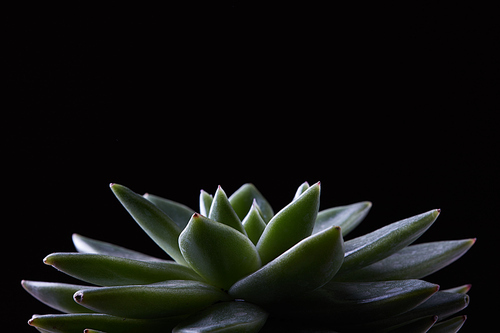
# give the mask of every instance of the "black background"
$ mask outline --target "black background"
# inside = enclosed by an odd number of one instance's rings
[[[369,215],[352,236],[362,235],[384,225],[435,208],[443,209],[440,218],[418,242],[478,237],[477,243],[460,261],[425,279],[440,284],[443,289],[472,282],[468,321],[462,332],[472,332],[489,319],[492,310],[489,299],[498,292],[490,280],[498,253],[496,246],[499,163],[497,121],[500,66],[498,23],[491,8],[463,4],[450,7],[429,2],[402,6],[358,5],[333,7],[262,5],[230,2],[202,7],[192,4],[172,7],[86,8],[17,8],[4,13],[3,27],[6,33],[7,103],[2,123],[7,201],[3,199],[3,276],[7,276],[5,310],[17,331],[33,332],[26,324],[32,313],[51,313],[50,309],[30,297],[20,286],[20,279],[72,282],[76,281],[41,263],[45,255],[56,251],[72,251],[71,234],[75,232],[158,256],[163,253],[135,224],[108,189],[110,181],[126,185],[138,193],[149,192],[197,207],[200,188],[213,193],[220,184],[229,195],[245,182],[253,182],[278,211],[291,200],[296,189],[303,181],[322,182],[321,209],[370,199],[374,205]]]

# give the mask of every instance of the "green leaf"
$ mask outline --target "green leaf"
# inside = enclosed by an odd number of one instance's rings
[[[213,199],[212,195],[208,193],[201,189],[200,194],[199,204],[200,206],[200,214],[206,217],[210,216],[209,215],[211,205],[213,201]]]
[[[224,302],[215,304],[204,310],[189,317],[174,328],[173,333],[190,333],[195,332],[199,333],[226,332],[236,333],[240,332],[251,333],[258,332],[265,323],[268,316],[267,312],[255,305],[247,302]]]
[[[422,278],[435,272],[450,264],[465,254],[474,243],[476,239],[466,239],[468,240],[446,241],[420,244],[407,247],[388,257],[363,268],[349,272],[334,278],[337,281],[379,281],[390,280],[415,279]]]
[[[465,322],[467,318],[468,317],[464,315],[462,316],[458,316],[448,320],[440,322],[433,326],[428,332],[429,333],[455,333],[459,331]]]
[[[440,210],[437,209],[396,222],[365,235],[345,242],[345,258],[344,263],[339,272],[339,277],[346,272],[361,268],[383,259],[400,250],[413,242],[430,227],[439,215]]]
[[[138,285],[107,287],[100,287],[78,291],[74,295],[75,301],[88,308],[103,313],[127,318],[150,319],[179,316],[196,312],[203,309],[216,302],[229,300],[228,294],[215,287],[198,281],[171,280],[159,283],[147,285]]]
[[[383,333],[387,332],[394,333],[422,333],[429,332],[429,329],[434,326],[435,322],[438,320],[438,316],[432,315],[431,316],[427,316],[423,318],[417,319],[408,323],[394,327],[389,328],[376,331],[379,333]]]
[[[52,282],[33,281],[23,280],[22,285],[25,290],[41,302],[59,311],[67,313],[88,313],[93,311],[79,305],[73,300],[73,295],[76,291],[92,287],[87,286]]]
[[[379,318],[386,318],[403,313],[414,308],[431,297],[438,290],[440,286],[419,280],[402,280],[400,281],[362,282],[345,283],[341,282],[330,282],[320,288],[302,296],[281,304],[272,311],[278,316],[282,315],[296,318],[300,320],[309,320],[316,323],[336,324],[336,328],[345,326],[349,327],[354,324],[370,322]]]
[[[107,332],[91,329],[86,329],[85,328],[84,333],[105,333]]]
[[[308,182],[307,181],[303,183],[298,187],[298,188],[292,201],[294,201],[300,197],[310,186]]]
[[[73,234],[72,239],[75,247],[78,252],[82,253],[86,253],[101,254],[124,258],[137,260],[148,261],[165,261],[165,260],[154,257],[116,245],[82,236],[78,234]]]
[[[248,183],[243,185],[235,192],[230,196],[229,201],[240,219],[242,219],[246,216],[252,205],[254,200],[258,203],[257,204],[261,210],[263,219],[266,223],[273,217],[274,213],[272,208],[269,203],[253,184]]]
[[[296,200],[292,202],[280,211],[270,220],[262,234],[257,245],[257,249],[261,258],[263,264],[268,263],[305,238],[311,235],[314,225],[319,207],[320,189],[320,183],[318,182],[306,191]]]
[[[227,225],[231,227],[245,235],[246,235],[246,232],[239,217],[238,216],[231,205],[223,189],[219,186],[216,192],[210,208],[209,218],[220,223]]]
[[[258,207],[255,201],[254,204],[242,222],[247,234],[248,238],[256,245],[266,226],[265,222],[262,218]]]
[[[196,212],[183,204],[167,199],[154,195],[146,193],[143,197],[155,204],[159,208],[165,213],[178,225],[181,230],[184,229],[192,215]]]
[[[110,256],[97,254],[69,253],[54,253],[49,255],[44,259],[44,263],[50,265],[63,272],[80,280],[99,285],[115,285],[146,284],[169,280],[176,280],[180,279],[189,280],[201,280],[203,279],[190,268],[171,261],[152,262],[154,261],[141,261]]]
[[[177,262],[184,265],[186,264],[180,252],[178,245],[178,239],[181,229],[171,218],[151,202],[140,195],[121,185],[115,184],[109,184],[112,190],[117,198],[146,233],[169,255]]]
[[[260,304],[278,301],[299,295],[320,287],[330,281],[342,264],[344,254],[343,243],[340,227],[333,227],[303,240],[281,255],[254,273],[247,276],[235,283],[229,290],[229,294],[236,298]]]
[[[257,251],[253,243],[244,235],[233,228],[226,225],[209,219],[198,214],[194,214],[184,231],[180,234],[179,241],[180,247],[185,259],[194,270],[212,284],[227,290],[236,281],[261,267],[261,262]]]
[[[368,213],[372,205],[371,202],[366,201],[344,206],[330,208],[319,212],[313,230],[313,234],[321,231],[333,226],[340,226],[344,237],[358,225],[365,217]]]
[[[470,289],[471,289],[472,285],[471,284],[467,284],[465,285],[464,285],[448,289],[444,290],[441,291],[443,292],[458,293],[463,294],[467,294]]]
[[[181,318],[168,318],[153,320],[148,320],[123,318],[102,314],[63,314],[55,315],[52,314],[48,315],[35,315],[27,322],[38,329],[60,333],[81,333],[86,329],[91,327],[95,330],[117,333],[133,333],[156,332],[167,332],[177,325]]]

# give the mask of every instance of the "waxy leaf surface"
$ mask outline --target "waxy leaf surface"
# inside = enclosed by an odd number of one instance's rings
[[[147,193],[143,195],[145,198],[153,203],[164,212],[178,225],[181,230],[184,229],[191,217],[195,212],[195,211],[188,207],[180,203],[167,199],[151,194]]]
[[[458,332],[465,322],[467,318],[468,317],[464,315],[462,316],[458,316],[438,323],[431,328],[432,329],[427,332],[432,333],[454,333]]]
[[[79,291],[74,294],[74,299],[80,304],[92,310],[107,314],[123,317],[145,319],[170,317],[188,314],[201,310],[216,302],[229,300],[229,296],[218,288],[198,281],[172,280],[155,284],[92,288]]]
[[[230,196],[229,201],[237,214],[241,221],[246,216],[252,205],[254,200],[255,200],[260,209],[262,213],[263,218],[266,223],[273,217],[274,213],[272,208],[269,203],[253,184],[248,183],[243,185],[236,191]]]
[[[331,280],[340,267],[344,258],[343,243],[340,227],[334,227],[307,238],[303,240],[281,255],[257,271],[236,282],[229,290],[229,294],[237,299],[243,299],[257,304],[274,302],[296,296],[301,293],[305,293],[320,287]]]
[[[258,207],[255,203],[250,210],[247,215],[242,222],[247,234],[248,238],[256,245],[266,226],[266,222],[262,219],[260,211]]]
[[[204,280],[190,268],[176,263],[172,261],[150,262],[127,259],[104,255],[95,254],[73,253],[55,253],[45,257],[44,262],[69,275],[81,280],[98,285],[108,286],[113,285],[148,284],[168,280]]]
[[[319,207],[320,191],[320,184],[318,183],[308,189],[298,198],[289,204],[280,211],[270,220],[262,234],[257,244],[257,248],[263,264],[266,264],[286,251],[303,239],[311,235],[314,225]]]
[[[121,203],[145,232],[170,256],[177,262],[186,265],[178,246],[178,239],[181,229],[172,219],[154,204],[148,200],[124,186],[117,184],[111,184],[110,187],[115,195]]]
[[[224,302],[215,304],[200,312],[189,317],[174,328],[173,333],[191,333],[195,332],[200,333],[224,332],[231,333],[255,333],[259,331],[265,323],[268,316],[267,312],[255,305],[247,302]]]
[[[194,270],[207,281],[212,284],[227,290],[236,281],[260,268],[261,262],[257,251],[254,245],[245,235],[231,227],[226,225],[209,219],[198,214],[193,215],[193,216],[185,229],[179,237],[180,248],[185,259]]]
[[[200,214],[206,217],[210,216],[209,215],[211,205],[213,201],[213,196],[202,189],[200,192],[199,204],[200,208]]]
[[[231,205],[223,189],[219,186],[218,190],[216,192],[210,208],[209,218],[220,223],[227,225],[231,227],[245,235],[246,235],[246,232],[239,217],[238,216]]]
[[[342,229],[342,233],[344,237],[358,225],[368,213],[372,205],[371,202],[362,202],[354,204],[327,209],[319,212],[313,230],[313,234],[334,226],[340,226]]]

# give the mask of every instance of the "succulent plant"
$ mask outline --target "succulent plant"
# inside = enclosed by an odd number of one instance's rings
[[[25,280],[21,283],[27,291],[42,302],[66,314],[34,315],[28,323],[42,332],[282,332],[457,332],[464,323],[465,316],[449,317],[467,306],[470,285],[439,291],[439,286],[420,279],[459,259],[474,243],[475,239],[435,242],[410,245],[433,224],[441,210],[436,209],[393,223],[365,235],[345,241],[344,237],[360,223],[370,210],[371,202],[361,202],[319,211],[320,182],[310,186],[306,181],[298,189],[291,203],[275,214],[269,203],[253,184],[245,184],[228,198],[220,186],[213,196],[201,190],[199,213],[179,203],[150,194],[140,195],[121,185],[111,184],[111,189],[121,203],[140,226],[173,260],[160,259],[116,245],[74,234],[73,241],[78,252],[54,253],[44,258],[44,263],[91,285],[80,285]]]

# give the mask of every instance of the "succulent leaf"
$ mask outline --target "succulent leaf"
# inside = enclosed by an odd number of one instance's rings
[[[85,328],[84,333],[105,333],[107,332],[91,329],[86,329]]]
[[[365,217],[368,213],[372,205],[371,202],[366,201],[344,206],[335,207],[320,211],[317,216],[313,231],[314,234],[332,226],[340,226],[342,229],[343,238],[358,225]]]
[[[436,209],[428,212],[405,219],[388,225],[373,232],[345,242],[345,258],[344,263],[339,272],[339,276],[345,272],[364,267],[383,259],[400,250],[414,241],[430,227],[439,215],[440,210]]]
[[[146,233],[170,256],[177,262],[186,266],[186,264],[178,247],[178,239],[181,229],[171,218],[151,202],[143,197],[124,186],[117,184],[111,184],[110,186],[115,195],[121,203]]]
[[[263,264],[266,264],[280,255],[305,238],[311,235],[314,225],[319,207],[320,187],[320,183],[318,182],[307,190],[296,200],[287,205],[272,218],[266,226],[256,246]]]
[[[174,328],[173,333],[189,333],[196,332],[201,333],[224,332],[239,333],[237,332],[255,333],[259,331],[265,323],[268,316],[267,312],[255,305],[247,302],[224,302],[215,304],[204,310],[187,318]]]
[[[168,280],[176,280],[180,279],[191,280],[204,280],[190,268],[176,263],[172,261],[148,262],[97,254],[69,253],[52,253],[44,259],[44,263],[50,265],[67,274],[81,280],[98,285],[102,285],[106,286],[115,285],[148,284]]]
[[[463,294],[467,294],[470,289],[471,289],[472,285],[471,284],[468,284],[444,290],[440,290],[443,292],[458,293]]]
[[[450,264],[464,255],[474,243],[476,239],[466,239],[468,240],[446,241],[427,243],[409,246],[386,258],[363,268],[349,272],[334,278],[336,281],[379,281],[388,280],[417,279],[422,278],[435,272]]]
[[[35,315],[27,322],[38,329],[45,330],[50,332],[65,333],[81,333],[89,327],[100,331],[104,331],[116,333],[133,333],[156,332],[162,332],[171,330],[179,322],[179,318],[166,318],[154,320],[150,320],[123,318],[102,314],[63,314],[55,315],[52,314],[48,315]]]
[[[171,317],[189,314],[201,310],[218,301],[225,301],[229,300],[228,295],[224,292],[217,288],[208,284],[197,281],[172,280],[159,283],[147,285],[137,285],[106,287],[99,287],[77,291],[73,296],[76,302],[88,308],[103,313],[128,318],[149,319]]]
[[[213,196],[201,189],[200,194],[199,202],[200,208],[200,214],[206,217],[210,216],[209,215],[211,205],[213,201]]]
[[[178,225],[181,230],[185,228],[190,218],[195,212],[195,211],[183,204],[167,199],[154,195],[147,193],[142,196],[153,203],[165,213]]]
[[[238,299],[242,299],[259,304],[273,302],[295,296],[318,288],[330,281],[342,264],[344,253],[340,227],[334,227],[303,240],[281,255],[257,271],[235,283],[229,290],[229,294]]]
[[[308,182],[307,181],[303,183],[298,187],[298,188],[292,201],[294,201],[300,197],[310,186]]]
[[[458,316],[438,323],[431,328],[428,332],[431,333],[454,333],[458,332],[465,322],[467,318],[468,317],[464,315],[462,316]]]
[[[250,209],[254,201],[254,199],[261,210],[263,219],[267,223],[274,215],[273,209],[269,203],[261,193],[257,189],[253,184],[248,183],[243,185],[236,191],[230,196],[229,201],[240,219],[244,219]]]
[[[256,245],[266,226],[265,222],[261,216],[260,210],[255,201],[247,215],[242,222],[247,234],[248,238],[252,241],[254,245]]]
[[[383,333],[387,332],[394,333],[422,333],[429,332],[429,329],[434,326],[434,325],[438,319],[438,316],[432,315],[428,316],[409,322],[411,323],[406,323],[402,325],[397,325],[396,327],[392,327],[380,330],[377,330],[377,333]]]
[[[246,232],[239,217],[238,216],[231,205],[223,189],[219,186],[216,192],[210,208],[209,218],[220,223],[227,225],[231,227],[245,235],[246,235]]]
[[[88,313],[93,311],[79,305],[73,300],[73,294],[77,291],[92,287],[87,286],[52,282],[33,281],[23,280],[22,283],[23,288],[34,297],[43,303],[59,311],[67,313]]]
[[[72,239],[75,247],[78,252],[83,253],[97,254],[101,254],[130,259],[146,261],[165,261],[165,260],[154,257],[116,245],[110,243],[97,240],[82,236],[78,234],[73,234]]]
[[[180,235],[179,240],[180,248],[185,259],[194,270],[207,281],[212,284],[227,290],[236,281],[260,268],[261,262],[259,255],[253,243],[245,235],[231,227],[226,225],[209,219],[198,214],[194,214],[184,231]]]

